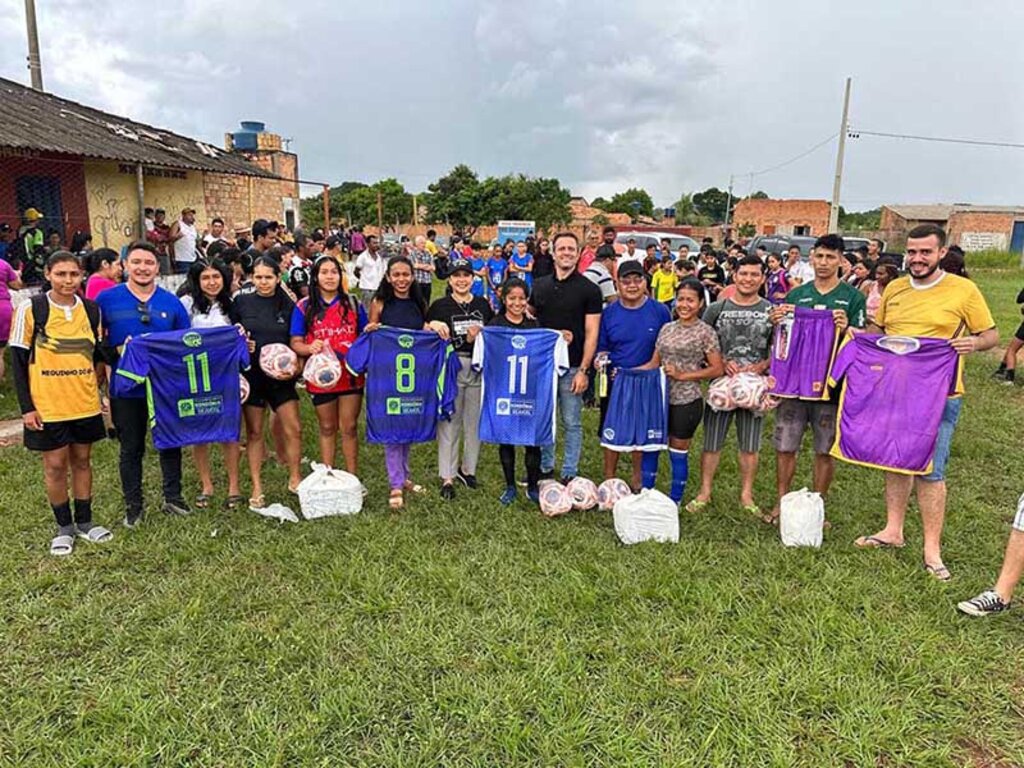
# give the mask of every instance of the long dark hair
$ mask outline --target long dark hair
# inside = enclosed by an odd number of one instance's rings
[[[329,263],[333,264],[339,273],[339,282],[337,290],[337,299],[340,303],[340,308],[343,319],[353,310],[347,294],[344,289],[344,273],[340,264],[331,255],[324,255],[317,258],[312,265],[310,272],[309,292],[304,314],[305,328],[308,333],[315,319],[323,319],[328,305],[323,299],[319,283],[319,276],[324,264]]]
[[[374,296],[374,300],[386,305],[396,298],[394,291],[389,279],[392,267],[398,264],[405,264],[412,271],[414,267],[412,262],[407,256],[400,255],[390,258],[387,264],[386,272]],[[413,279],[410,288],[409,296],[420,310],[425,318],[427,311],[427,305],[418,283]]]
[[[188,294],[191,298],[194,312],[200,314],[208,314],[212,307],[211,301],[201,289],[201,274],[208,269],[215,269],[222,276],[222,286],[215,299],[225,317],[229,314],[231,303],[231,283],[232,273],[225,263],[218,259],[208,262],[198,259],[190,267],[186,283],[188,287]]]
[[[87,264],[87,273],[90,275],[96,273],[102,268],[104,264],[111,263],[118,261],[120,257],[118,253],[112,249],[104,247],[91,251],[85,260]]]

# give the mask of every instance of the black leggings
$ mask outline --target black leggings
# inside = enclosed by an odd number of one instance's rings
[[[534,446],[526,446],[525,451],[525,460],[527,476],[527,485],[529,490],[537,490],[539,481],[541,458],[541,448]],[[499,455],[507,487],[515,486],[515,446],[508,444],[500,444],[499,449]]]
[[[136,516],[143,511],[143,491],[142,484],[143,458],[145,451],[148,416],[147,399],[114,398],[111,402],[111,413],[120,444],[120,455],[119,470],[126,508],[130,516]],[[165,500],[182,501],[181,480],[181,448],[173,448],[158,451],[162,477],[163,496]]]

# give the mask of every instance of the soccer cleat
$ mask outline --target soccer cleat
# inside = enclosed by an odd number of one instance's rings
[[[162,509],[164,513],[169,515],[186,516],[190,515],[193,512],[186,502],[182,499],[169,500],[169,499],[164,502]]]
[[[143,516],[141,512],[140,513],[133,515],[127,512],[123,520],[123,526],[128,529],[135,529],[140,525]]]
[[[478,483],[475,475],[465,473],[460,469],[457,473],[458,480],[469,489],[478,489]]]
[[[508,486],[499,498],[499,501],[502,505],[507,506],[511,505],[517,498],[517,489],[513,486]]]
[[[991,374],[991,378],[999,380],[1005,380],[1007,371],[1005,364],[1000,364],[999,368]]]
[[[442,499],[449,501],[454,500],[455,496],[455,491],[453,483],[443,483],[440,492]]]
[[[985,590],[974,598],[958,603],[957,608],[963,613],[975,617],[982,617],[998,613],[1007,610],[1010,606],[1010,602],[1004,602],[1000,596],[993,590]]]
[[[1008,386],[1014,385],[1015,381],[1015,369],[1008,369],[1003,373],[1002,380],[1001,384]]]
[[[540,501],[539,489],[535,488],[527,490],[527,497],[534,503],[539,505]]]

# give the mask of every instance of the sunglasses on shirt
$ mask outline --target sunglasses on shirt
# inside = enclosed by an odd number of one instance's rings
[[[140,317],[140,322],[145,325],[151,324],[151,314],[147,304],[140,302],[137,306],[137,311]]]

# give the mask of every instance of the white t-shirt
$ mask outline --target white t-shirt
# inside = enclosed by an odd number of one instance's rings
[[[791,278],[795,278],[800,280],[803,285],[814,281],[815,275],[813,267],[809,263],[799,259],[793,266],[787,268],[787,275]]]
[[[180,263],[193,263],[196,259],[196,245],[198,237],[198,233],[194,224],[187,224],[182,220],[178,220],[178,226],[181,237],[174,241],[173,245],[175,262]]]
[[[628,250],[620,254],[618,258],[618,263],[620,264],[629,260],[641,262],[641,264],[647,253],[636,248],[632,254],[629,254]]]
[[[372,256],[369,250],[364,250],[357,258],[354,266],[360,270],[359,285],[360,290],[376,290],[379,286],[385,273],[387,261],[384,257],[378,254],[376,258]]]
[[[191,320],[191,324],[193,328],[213,328],[231,325],[231,321],[223,312],[218,302],[213,302],[208,313],[204,314],[195,310],[192,297],[187,295],[181,297],[180,301],[185,308]]]

